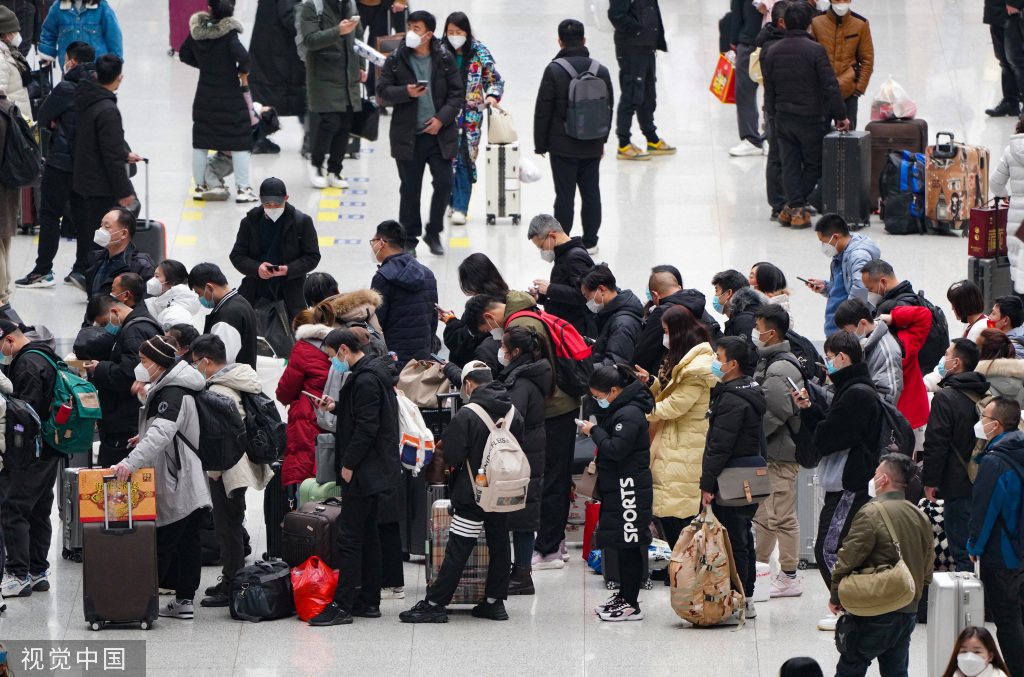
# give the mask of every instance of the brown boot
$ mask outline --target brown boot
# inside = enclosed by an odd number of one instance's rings
[[[793,229],[802,229],[810,227],[810,216],[806,208],[797,208],[792,211],[790,226]]]
[[[783,209],[778,216],[778,222],[781,226],[786,227],[790,227],[792,218],[793,211],[787,204]]]
[[[531,569],[527,567],[520,567],[513,565],[511,571],[508,591],[508,595],[535,595],[535,588],[532,580]]]

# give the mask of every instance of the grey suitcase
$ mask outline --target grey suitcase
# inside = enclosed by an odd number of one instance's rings
[[[852,226],[869,226],[871,207],[871,135],[865,131],[833,132],[825,137],[823,149],[823,172],[821,183],[823,214],[838,213]]]
[[[984,258],[968,257],[968,278],[980,287],[984,300],[985,309],[991,309],[995,299],[1001,296],[1014,294],[1014,289],[1010,271],[1010,263],[1008,257]]]
[[[79,487],[78,473],[84,467],[68,467],[73,464],[77,466],[84,461],[88,461],[88,468],[92,467],[92,452],[67,456],[61,459],[58,487],[58,513],[61,521],[62,545],[62,559],[82,563],[83,533],[83,525],[80,520]]]
[[[796,493],[797,497],[797,511],[799,530],[799,569],[806,569],[816,565],[814,548],[818,527],[820,510],[824,502],[824,493],[817,481],[816,469],[809,469],[800,467],[798,474]]]
[[[518,142],[510,144],[487,144],[485,148],[486,168],[486,223],[493,226],[498,218],[511,217],[513,225],[518,225],[521,219],[519,164],[520,151]]]
[[[928,590],[927,639],[927,675],[940,675],[949,660],[950,652],[960,632],[968,626],[985,626],[984,591],[978,573],[962,572],[935,572]]]

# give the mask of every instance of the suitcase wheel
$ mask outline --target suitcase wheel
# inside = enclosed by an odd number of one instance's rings
[[[167,56],[173,57],[175,54],[175,50],[172,48],[170,48],[167,53],[169,55]]]
[[[151,624],[148,620],[142,620],[140,623],[140,628],[145,631],[151,629],[152,625]]]
[[[519,225],[520,223],[520,215],[513,215],[512,218],[512,225]]]
[[[77,563],[83,563],[83,556],[81,552],[74,552],[71,557],[71,561]]]
[[[809,567],[809,563],[805,560],[800,559],[798,563],[798,569],[801,570],[807,570]]]
[[[488,214],[486,217],[486,224],[489,225],[495,225],[496,223],[496,216],[492,214]]]
[[[62,558],[65,560],[69,560],[71,557],[72,553],[69,549],[65,548],[62,551]]]
[[[102,622],[98,621],[94,621],[89,625],[90,629],[94,631],[98,631],[102,629],[103,625]]]

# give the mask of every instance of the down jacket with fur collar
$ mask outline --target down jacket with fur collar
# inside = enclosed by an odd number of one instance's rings
[[[370,325],[379,332],[383,331],[376,316],[376,311],[382,302],[382,297],[378,292],[372,289],[362,289],[340,294],[329,299],[335,316],[335,321],[341,326],[347,326],[351,323],[364,323]]]
[[[763,296],[754,289],[748,287],[735,292],[730,300],[729,315],[724,327],[724,335],[741,337],[749,340],[756,321],[753,311],[765,303]]]
[[[282,469],[282,483],[286,485],[300,483],[305,479],[315,476],[315,443],[317,435],[326,431],[319,427],[312,401],[301,391],[306,391],[318,397],[323,394],[330,366],[330,360],[322,349],[323,340],[332,328],[317,324],[304,324],[295,330],[296,343],[276,389],[276,399],[288,408],[287,435],[287,447]]]

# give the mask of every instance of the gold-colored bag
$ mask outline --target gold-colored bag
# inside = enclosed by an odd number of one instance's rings
[[[900,545],[888,514],[882,502],[874,503],[880,513],[899,556],[898,562],[894,565],[885,565],[878,567],[868,567],[848,575],[841,580],[838,591],[841,605],[847,611],[857,616],[871,617],[893,612],[906,606],[913,601],[916,593],[916,586],[913,576],[902,557]]]
[[[443,372],[442,364],[424,360],[413,360],[407,363],[400,374],[397,388],[418,408],[438,408],[442,405],[437,396],[448,394],[451,385]]]

